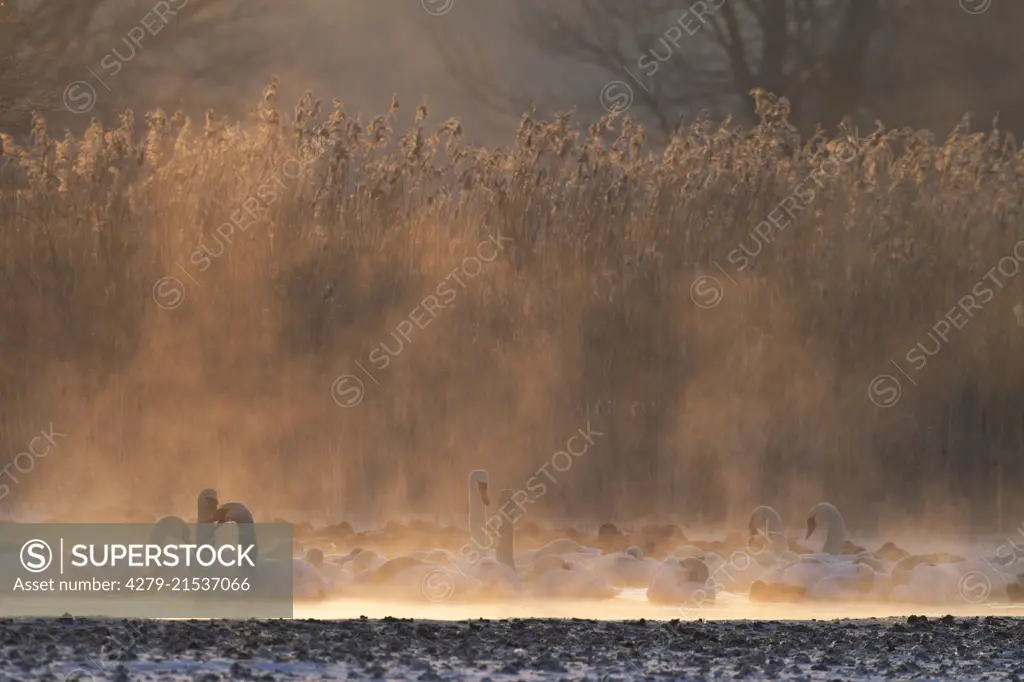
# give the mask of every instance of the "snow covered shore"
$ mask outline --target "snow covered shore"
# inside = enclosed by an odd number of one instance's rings
[[[4,644],[0,680],[228,680],[318,680],[331,679],[488,680],[779,679],[824,680],[914,679],[1021,679],[1024,675],[1024,619],[990,617],[976,618],[843,620],[823,621],[726,621],[700,622],[560,620],[546,619],[444,622],[415,620],[145,621],[7,619],[0,621],[0,635]]]

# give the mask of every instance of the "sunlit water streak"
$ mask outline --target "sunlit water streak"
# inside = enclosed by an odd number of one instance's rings
[[[326,602],[295,604],[294,618],[334,619],[394,617],[448,621],[481,618],[491,620],[514,618],[573,618],[603,620],[645,619],[658,620],[697,620],[800,620],[848,618],[877,618],[914,615],[938,617],[948,614],[960,617],[983,616],[1024,616],[1024,604],[974,604],[967,602],[937,606],[923,606],[908,604],[813,602],[798,604],[773,604],[753,603],[744,595],[719,593],[715,605],[689,609],[653,604],[647,601],[643,589],[626,590],[616,599],[597,601],[523,600],[505,603],[477,603],[473,604],[388,602],[352,599],[339,599]]]

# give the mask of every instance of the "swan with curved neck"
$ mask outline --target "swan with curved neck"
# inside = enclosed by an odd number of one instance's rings
[[[192,532],[190,526],[180,516],[168,515],[162,517],[155,522],[150,532],[148,543],[152,545],[162,545],[179,543],[192,544]],[[165,566],[156,565],[148,567],[147,576],[155,578],[159,576],[170,577],[188,575],[190,571],[182,566],[172,569]]]
[[[785,534],[781,516],[770,506],[762,505],[754,509],[749,519],[748,526],[751,538],[758,536],[764,537],[772,554],[776,559],[789,551],[788,541]]]
[[[822,502],[814,506],[808,514],[806,525],[806,539],[810,538],[818,526],[823,525],[827,527],[827,532],[822,551],[824,554],[841,555],[846,539],[846,527],[842,516],[836,507],[826,502]]]
[[[230,502],[220,506],[216,511],[214,519],[217,525],[229,522],[233,522],[237,525],[238,541],[241,546],[251,545],[253,548],[250,556],[253,562],[257,561],[259,553],[258,545],[255,532],[253,515],[244,504],[236,502]]]
[[[478,551],[490,548],[492,544],[492,540],[486,529],[486,507],[490,505],[487,488],[489,480],[488,471],[481,469],[470,471],[468,483],[469,509],[469,525],[470,541]]]
[[[217,525],[233,521],[237,525],[238,542],[241,547],[252,546],[250,557],[255,566],[247,568],[240,566],[242,570],[262,572],[264,576],[261,580],[267,585],[271,579],[277,579],[290,573],[293,581],[293,596],[297,599],[321,599],[327,596],[328,581],[309,559],[317,560],[317,556],[307,554],[307,559],[290,559],[291,566],[285,570],[288,559],[272,560],[265,557],[259,562],[259,548],[256,536],[253,515],[243,503],[229,502],[217,508],[214,520]],[[318,557],[322,560],[322,551]]]

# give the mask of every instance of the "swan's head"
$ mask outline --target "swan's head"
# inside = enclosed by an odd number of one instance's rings
[[[305,558],[308,563],[319,570],[322,570],[324,565],[324,552],[318,548],[310,548],[305,553]]]
[[[644,552],[640,547],[636,546],[631,546],[625,550],[625,554],[629,555],[638,560],[642,560],[644,557]]]
[[[477,493],[485,506],[489,506],[488,486],[489,478],[488,471],[481,469],[470,471],[469,479],[471,488],[475,485]]]
[[[805,540],[811,537],[818,525],[824,523],[828,525],[835,523],[836,520],[841,518],[836,507],[831,504],[823,502],[816,505],[811,509],[808,515],[806,525],[806,533]]]
[[[219,504],[218,494],[216,490],[208,488],[201,491],[198,497],[198,521],[201,523],[209,523],[214,521],[216,516]]]

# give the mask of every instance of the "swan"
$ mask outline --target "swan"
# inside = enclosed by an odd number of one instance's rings
[[[154,524],[149,536],[149,544],[160,544],[167,540],[172,540],[179,541],[184,544],[189,544],[192,539],[192,534],[189,525],[180,517],[172,515],[167,515],[158,519]]]
[[[604,579],[580,563],[568,560],[556,555],[548,555],[540,558],[523,571],[523,589],[529,596],[544,598],[587,599],[608,599],[619,595],[620,591],[607,583]]]
[[[950,558],[936,555],[911,555],[897,562],[890,574],[890,591],[888,597],[890,601],[920,604],[939,604],[967,602],[976,603],[988,601],[991,594],[1006,594],[1008,587],[1015,582],[984,560],[969,560],[943,561]]]
[[[752,601],[773,602],[801,601],[805,598],[831,598],[857,578],[866,582],[865,577],[860,574],[861,569],[872,571],[870,567],[863,564],[858,564],[829,561],[820,557],[804,555],[795,560],[783,559],[751,583],[748,594]],[[832,578],[816,592],[815,587],[820,581]]]
[[[515,558],[521,564],[530,564],[545,556],[560,556],[567,559],[576,560],[586,560],[595,558],[603,554],[599,548],[587,547],[569,538],[559,538],[550,542],[538,549],[525,551]]]
[[[835,506],[824,502],[812,507],[806,521],[806,539],[810,538],[820,524],[825,526],[827,530],[822,552],[795,556],[788,548],[788,541],[770,528],[774,523],[769,512],[762,512],[768,522],[770,545],[774,553],[785,545],[786,549],[777,555],[778,560],[752,582],[748,593],[753,601],[796,601],[804,599],[828,599],[861,598],[884,590],[885,579],[864,558],[856,562],[854,556],[840,555],[846,541],[846,528],[843,518]],[[774,530],[780,530],[781,522]]]
[[[480,582],[449,565],[436,563],[411,556],[398,556],[387,561],[354,577],[350,584],[354,588],[359,588],[361,593],[369,593],[379,598],[391,599],[444,601],[456,595],[461,596],[471,594],[480,587]]]
[[[488,489],[489,476],[487,471],[483,469],[477,469],[470,472],[468,482],[469,512],[469,526],[470,540],[477,550],[482,551],[491,547],[493,543],[486,525],[486,508],[490,503],[488,495]]]
[[[928,562],[919,556],[912,556],[898,562],[890,576],[889,601],[918,604],[939,604],[963,601],[959,588],[962,573],[948,565],[938,565]]]
[[[676,548],[670,555],[680,559],[689,558],[695,558],[703,560],[706,554],[704,550],[691,544],[687,544]]]
[[[331,594],[336,594],[341,592],[343,588],[353,580],[353,575],[340,564],[334,562],[326,561],[323,551],[318,548],[311,548],[305,551],[305,561],[319,572],[325,584],[325,590]]]
[[[804,540],[809,539],[819,525],[823,525],[828,529],[821,554],[836,556],[841,555],[847,536],[845,523],[842,516],[836,507],[829,503],[823,502],[813,506],[808,515],[806,523],[806,536]]]
[[[147,544],[164,546],[171,545],[190,545],[192,541],[192,535],[190,525],[180,517],[172,515],[167,515],[160,518],[153,524],[147,539]],[[174,577],[188,577],[191,573],[182,561],[175,566],[169,566],[161,564],[148,565],[145,572],[145,578],[163,578],[167,580]],[[128,580],[139,575],[129,564],[123,567],[119,566],[112,570],[116,571],[120,570],[120,580]]]
[[[493,557],[484,557],[470,567],[470,575],[480,583],[480,588],[472,595],[477,598],[488,599],[509,599],[521,596],[524,584],[523,579],[515,569],[505,564],[501,563]]]
[[[756,580],[765,580],[771,569],[784,567],[796,559],[796,555],[790,551],[780,515],[771,507],[762,505],[755,508],[751,513],[748,520],[749,535],[743,547],[732,552],[726,559],[713,552],[707,553],[703,558],[717,584],[730,592],[747,593]],[[768,578],[771,582],[782,582],[781,577]]]
[[[660,566],[659,562],[649,557],[645,557],[642,549],[637,546],[631,546],[624,551],[600,556],[595,559],[589,564],[589,568],[613,586],[623,588],[636,588],[648,586],[654,573]]]
[[[495,561],[481,560],[474,568],[477,575],[486,574],[490,579],[484,587],[484,591],[508,593],[524,593],[533,597],[581,599],[593,599],[610,598],[618,595],[619,591],[582,564],[567,560],[554,553],[547,554],[537,557],[535,552],[533,561],[525,568],[520,576],[517,566],[518,559],[515,555],[515,519],[502,518],[498,536],[498,544]],[[500,504],[503,509],[513,501],[514,490],[502,489],[500,496]],[[561,549],[576,549],[580,544],[567,540],[574,545],[560,544],[554,546]]]
[[[507,599],[519,596],[523,589],[523,580],[518,571],[515,553],[515,536],[516,522],[514,518],[503,517],[497,531],[497,539],[498,545],[493,555],[477,557],[472,563],[458,557],[451,557],[451,561],[463,574],[477,581],[478,585],[470,595],[477,599]],[[502,509],[512,501],[513,491],[509,489],[503,489],[500,494],[499,501]]]
[[[327,595],[327,584],[320,572],[305,559],[273,560],[264,558],[260,559],[259,548],[254,527],[253,515],[243,503],[229,502],[217,508],[215,515],[215,521],[218,527],[223,523],[234,522],[237,527],[239,546],[253,546],[250,556],[256,566],[240,568],[244,572],[253,574],[260,584],[270,585],[272,580],[279,580],[290,573],[293,587],[293,599],[324,599]]]
[[[386,562],[386,558],[371,550],[364,550],[356,547],[348,556],[340,561],[341,565],[346,567],[355,574],[363,573],[363,572],[374,569]]]
[[[847,601],[880,597],[883,593],[879,591],[887,582],[887,574],[878,572],[869,565],[864,563],[849,563],[840,565],[833,565],[829,573],[815,581],[806,592],[807,597],[814,600],[840,600]]]
[[[750,515],[748,526],[751,538],[761,537],[769,553],[762,551],[752,555],[763,565],[769,565],[777,559],[790,552],[781,517],[776,510],[769,506],[763,505],[755,508]]]
[[[646,593],[647,601],[660,604],[702,606],[714,602],[716,590],[710,577],[708,566],[702,560],[692,557],[680,558],[670,555],[661,565],[652,577]]]

